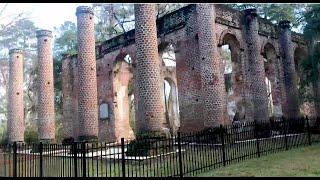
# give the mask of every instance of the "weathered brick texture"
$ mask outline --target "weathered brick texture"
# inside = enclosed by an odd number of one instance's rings
[[[96,69],[95,39],[94,32],[94,16],[92,8],[85,6],[79,6],[76,11],[77,19],[78,60],[79,68],[79,97],[78,101],[79,109],[79,138],[87,138],[98,137],[98,121],[97,98],[97,92]]]
[[[23,142],[24,140],[25,123],[24,122],[24,111],[23,88],[23,51],[20,49],[11,49],[9,52],[9,69],[8,102],[8,125],[7,129],[9,142]]]
[[[244,21],[243,28],[245,39],[247,46],[247,60],[250,67],[248,70],[250,91],[251,96],[250,96],[253,106],[254,118],[258,121],[265,121],[268,119],[267,92],[265,80],[265,72],[264,67],[263,60],[259,51],[260,47],[258,31],[258,21],[257,16],[256,9],[248,9],[244,11]]]
[[[294,50],[292,46],[291,34],[290,27],[290,22],[288,21],[281,21],[279,24],[280,30],[280,34],[279,41],[281,48],[281,53],[283,72],[284,77],[283,78],[285,91],[286,93],[285,103],[283,106],[284,112],[286,117],[289,118],[297,118],[299,114],[298,98],[297,85],[297,76],[295,71],[294,56]]]
[[[224,121],[224,114],[226,106],[225,97],[226,97],[225,90],[224,77],[220,67],[220,60],[218,56],[216,40],[215,31],[215,10],[213,4],[197,4],[197,19],[199,43],[199,49],[201,68],[202,96],[202,100],[204,105],[205,111],[204,118],[206,119],[204,125],[206,127],[213,127],[223,123]]]
[[[186,25],[184,29],[184,41],[179,42],[177,46],[176,61],[176,74],[178,89],[178,94],[180,122],[180,126],[179,131],[184,132],[188,132],[195,131],[203,129],[205,119],[203,118],[204,110],[201,97],[201,82],[200,67],[201,69],[199,54],[199,48],[197,35],[198,29],[196,25],[197,23],[196,9],[194,5],[190,10],[191,13],[186,14]]]
[[[54,101],[54,90],[53,67],[52,43],[52,32],[47,30],[40,30],[36,32],[38,48],[37,47],[38,57],[38,68],[39,66],[38,83],[39,90],[38,97],[38,124],[39,140],[55,140],[55,124]]]
[[[72,65],[72,60],[73,59],[69,58],[68,59],[64,59],[62,62],[62,74],[65,76],[62,76],[62,81],[63,87],[62,85],[63,101],[63,118],[62,122],[63,126],[63,135],[64,139],[70,138],[74,138],[73,119],[74,114],[73,111],[73,87],[74,77]]]
[[[134,4],[135,14],[135,32],[136,54],[137,61],[136,70],[137,72],[135,77],[138,88],[136,94],[136,99],[138,102],[138,108],[135,112],[139,114],[138,115],[137,127],[139,132],[149,131],[153,131],[157,132],[162,131],[163,126],[165,122],[164,109],[164,105],[162,101],[162,97],[163,91],[161,88],[163,81],[160,75],[160,66],[161,64],[158,57],[157,31],[156,26],[155,8],[154,4]]]
[[[216,49],[220,51],[222,45],[229,44],[234,65],[234,92],[233,96],[238,106],[245,106],[242,121],[251,121],[255,119],[264,120],[268,119],[267,94],[265,82],[265,71],[275,77],[269,77],[276,88],[272,87],[273,105],[277,107],[279,112],[283,111],[279,101],[286,98],[287,90],[283,81],[284,73],[279,51],[281,50],[279,38],[280,34],[278,27],[264,19],[255,17],[254,13],[244,17],[242,12],[231,9],[223,5],[214,4],[215,10],[198,16],[197,11],[197,5],[191,4],[159,19],[155,23],[152,5],[140,5],[136,10],[136,28],[104,42],[96,48],[96,61],[91,52],[79,50],[79,54],[65,59],[63,71],[64,80],[63,101],[65,106],[71,103],[72,107],[67,107],[64,111],[64,124],[72,117],[73,121],[73,127],[65,127],[65,138],[69,134],[77,138],[80,132],[87,128],[91,132],[99,132],[99,141],[117,142],[121,137],[132,138],[132,130],[128,123],[128,97],[125,87],[129,82],[133,83],[136,118],[135,119],[139,129],[143,131],[159,131],[168,126],[165,116],[163,97],[163,81],[165,77],[162,71],[160,54],[162,45],[170,43],[174,44],[176,61],[176,78],[178,93],[180,126],[179,131],[184,132],[198,131],[206,128],[208,118],[205,112],[205,102],[203,98],[211,95],[214,99],[209,99],[213,105],[223,109],[218,112],[210,109],[212,117],[214,112],[220,115],[226,110],[227,96],[219,96],[225,92],[224,85],[219,77],[216,86],[207,86],[213,89],[203,89],[202,86],[212,78],[203,72],[211,72],[216,75],[223,75],[224,64],[220,53],[215,53]],[[109,120],[98,120],[99,128],[94,131],[91,125],[80,125],[80,101],[79,89],[84,86],[79,82],[91,83],[94,75],[90,73],[90,81],[84,81],[81,74],[81,60],[96,66],[98,106],[103,102],[109,103]],[[307,45],[300,34],[291,33],[292,44],[296,45]],[[202,67],[202,58],[201,53],[212,60],[210,66]],[[265,67],[261,54],[268,53],[273,56]],[[83,36],[82,46],[93,48],[93,41],[84,40],[89,36]],[[130,54],[132,61],[132,65],[121,62],[126,54]],[[205,90],[212,90],[216,88],[221,88],[221,92],[210,94],[201,94]],[[225,118],[224,123],[231,123],[231,119]],[[82,17],[83,23],[91,20]],[[91,73],[90,68],[82,72]],[[83,118],[91,122],[96,122],[89,118]],[[249,24],[244,24],[242,20],[247,20]],[[88,112],[83,106],[81,111]],[[90,58],[84,58],[84,54],[90,56]],[[86,18],[90,13],[83,13]],[[88,105],[88,110],[95,109]],[[92,29],[84,28],[84,32]],[[216,66],[221,68],[216,70]],[[243,111],[243,107],[238,109]],[[306,107],[305,111],[309,111]]]

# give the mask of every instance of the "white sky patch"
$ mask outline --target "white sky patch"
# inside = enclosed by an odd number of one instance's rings
[[[45,29],[53,31],[54,27],[58,27],[66,21],[70,21],[76,23],[76,8],[79,6],[92,6],[92,3],[8,3],[7,6],[0,19],[0,24],[7,24],[10,19],[15,17],[21,13],[26,13],[26,17],[35,23],[35,26],[41,29]],[[4,7],[5,3],[0,3],[0,7]]]

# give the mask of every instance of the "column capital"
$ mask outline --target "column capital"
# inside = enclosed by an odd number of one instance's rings
[[[290,29],[291,27],[290,22],[291,24],[291,22],[287,20],[284,20],[279,22],[279,27],[283,29],[287,29],[286,28]]]
[[[44,36],[51,37],[52,38],[53,37],[52,32],[53,31],[47,30],[37,30],[36,33],[36,37],[38,38]]]
[[[253,8],[249,8],[251,9],[247,9],[243,10],[245,16],[250,16],[248,15],[255,17],[257,17],[258,16],[257,11],[257,9]]]
[[[25,52],[23,50],[18,48],[13,48],[15,49],[10,49],[9,51],[9,55],[15,53],[23,54]]]
[[[94,15],[93,9],[91,7],[87,6],[78,6],[76,9],[76,16],[78,16],[80,14],[84,13],[88,13]]]

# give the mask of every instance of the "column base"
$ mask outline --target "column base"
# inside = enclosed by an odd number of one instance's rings
[[[40,139],[39,141],[43,143],[44,144],[50,144],[55,143],[55,139]]]
[[[79,136],[78,138],[78,142],[90,142],[90,143],[94,142],[98,142],[98,137],[96,136]]]
[[[70,145],[75,141],[73,137],[67,137],[69,138],[64,138],[62,141],[62,145]]]

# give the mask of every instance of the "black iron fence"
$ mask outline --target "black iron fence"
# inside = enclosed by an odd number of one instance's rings
[[[213,128],[208,129],[198,132],[186,134],[180,133],[176,136],[172,138],[162,138],[158,137],[137,139],[129,142],[122,139],[120,143],[106,144],[108,143],[94,143],[76,142],[69,144],[31,144],[17,143],[0,145],[0,176],[13,177],[129,177],[143,177],[192,176],[196,173],[238,162],[243,160],[281,151],[300,146],[309,145],[320,141],[320,121],[318,120],[299,119],[299,120],[264,122],[257,122],[241,123]]]

